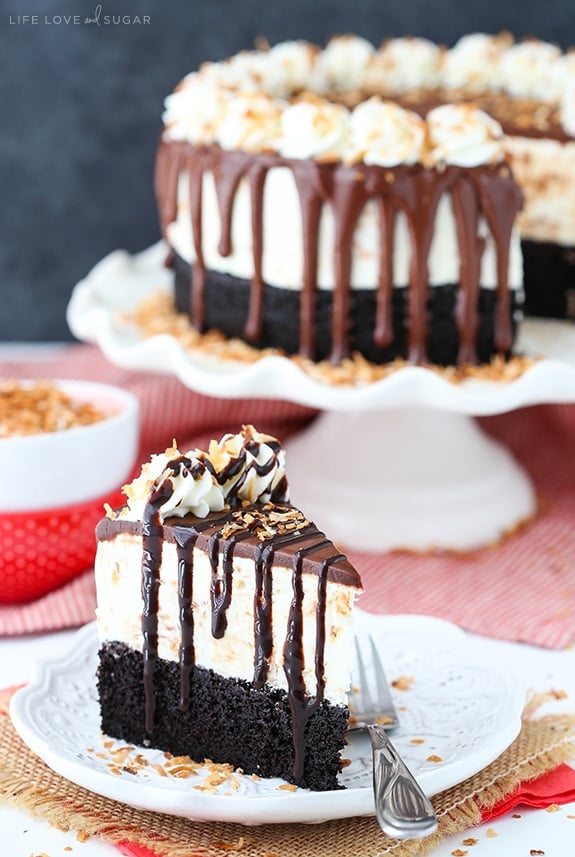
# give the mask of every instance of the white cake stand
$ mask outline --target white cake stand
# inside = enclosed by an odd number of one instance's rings
[[[575,402],[575,327],[567,322],[531,320],[523,324],[516,350],[527,356],[542,357],[513,382],[497,382],[471,379],[455,384],[423,367],[405,367],[374,383],[347,387],[330,385],[313,379],[287,357],[265,356],[253,363],[225,360],[197,351],[186,351],[174,337],[166,335],[144,338],[122,317],[150,293],[171,287],[171,273],[163,267],[166,250],[160,243],[134,256],[118,250],[102,260],[74,290],[66,313],[70,329],[78,339],[97,344],[110,361],[127,368],[174,374],[187,387],[207,395],[225,398],[282,398],[323,411],[315,422],[288,443],[289,477],[293,501],[338,543],[354,548],[381,551],[397,548],[424,550],[438,548],[468,550],[494,541],[536,512],[536,497],[528,476],[508,451],[481,431],[472,417],[507,412],[527,405]]]

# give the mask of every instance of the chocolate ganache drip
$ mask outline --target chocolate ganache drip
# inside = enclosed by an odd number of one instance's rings
[[[444,194],[452,195],[460,261],[460,278],[456,314],[460,342],[459,361],[477,363],[476,336],[479,320],[478,300],[481,263],[484,242],[479,233],[480,217],[485,219],[493,236],[497,259],[495,347],[506,353],[512,344],[512,325],[508,279],[509,245],[512,225],[524,199],[506,164],[465,167],[448,165],[441,169],[428,169],[419,164],[388,168],[360,163],[352,166],[286,158],[277,154],[225,151],[215,145],[198,146],[185,142],[162,139],[157,153],[156,190],[164,237],[169,224],[177,218],[179,174],[187,174],[190,187],[190,211],[196,260],[192,267],[190,315],[195,328],[204,331],[206,276],[201,235],[202,183],[205,172],[213,174],[220,213],[219,253],[225,257],[232,252],[231,224],[235,197],[242,178],[247,181],[250,189],[253,268],[249,308],[244,327],[245,340],[258,342],[263,324],[264,282],[262,276],[263,241],[263,198],[266,178],[272,168],[287,167],[292,171],[302,213],[303,259],[299,328],[299,353],[313,360],[315,352],[315,307],[317,292],[319,225],[323,205],[331,207],[335,223],[334,262],[334,286],[331,328],[331,361],[336,364],[349,355],[350,304],[354,230],[366,203],[375,199],[380,212],[380,252],[374,342],[382,347],[390,344],[393,337],[391,306],[393,290],[393,227],[398,211],[406,216],[411,246],[408,318],[408,359],[413,362],[427,362],[429,278],[428,261],[438,205]]]
[[[143,639],[143,677],[145,693],[145,729],[148,734],[152,733],[154,724],[155,702],[154,671],[158,653],[158,602],[163,539],[163,529],[159,509],[172,494],[172,485],[169,480],[165,480],[153,490],[145,507],[142,522],[142,593],[143,605],[141,623]]]
[[[333,564],[345,559],[345,555],[335,554],[322,563],[318,576],[315,665],[316,691],[314,698],[307,695],[304,676],[303,627],[303,596],[302,565],[304,557],[318,548],[318,543],[296,551],[294,558],[292,580],[293,595],[288,624],[288,631],[284,647],[284,669],[288,683],[288,694],[292,718],[292,734],[294,750],[294,779],[298,779],[303,775],[305,756],[305,730],[308,720],[319,707],[323,698],[324,686],[323,670],[325,641],[326,578],[328,568]],[[329,541],[322,541],[321,546],[329,545]],[[320,538],[324,535],[318,532]]]
[[[190,681],[195,661],[194,630],[194,620],[192,599],[193,591],[193,556],[198,537],[204,530],[212,528],[217,524],[225,524],[229,518],[225,515],[205,522],[198,521],[193,528],[178,528],[176,535],[176,543],[178,562],[178,597],[181,638],[179,650],[180,685],[180,700],[179,707],[181,711],[187,711],[190,703]],[[215,568],[212,562],[212,581],[210,589],[212,608],[212,632],[214,637],[222,637],[226,627],[225,612],[231,598],[231,571],[229,575],[229,585],[222,587],[223,591],[216,585],[218,565],[217,552],[215,552]],[[211,558],[213,548],[209,544],[208,550]],[[145,551],[144,536],[143,545]]]
[[[180,699],[179,708],[183,711],[188,710],[190,697],[190,678],[195,662],[194,635],[194,621],[192,605],[193,579],[193,549],[197,536],[193,532],[189,539],[183,544],[177,543],[178,571],[178,593],[179,615],[181,631],[181,641],[179,653],[180,683]]]

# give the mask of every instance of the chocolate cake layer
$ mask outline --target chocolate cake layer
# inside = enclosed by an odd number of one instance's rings
[[[344,734],[347,727],[348,710],[324,700],[306,724],[303,775],[295,780],[293,775],[294,759],[290,705],[286,692],[265,686],[258,690],[244,680],[224,678],[211,670],[195,667],[190,673],[190,706],[185,712],[180,709],[180,673],[176,663],[158,659],[155,664],[154,681],[157,701],[152,734],[146,732],[142,655],[121,642],[107,642],[99,652],[98,687],[101,710],[101,725],[104,733],[132,744],[152,746],[177,755],[187,755],[201,763],[206,757],[215,762],[229,763],[249,774],[254,773],[263,777],[280,777],[299,786],[317,790],[332,790],[340,788],[336,778],[341,769],[340,751],[345,745]]]
[[[522,242],[526,299],[525,308],[527,314],[533,316],[575,319],[575,248],[544,242],[526,241]]]
[[[350,291],[349,322],[350,352],[358,351],[374,363],[381,363],[408,357],[409,289],[402,287],[392,290],[392,316],[393,336],[391,344],[384,348],[377,346],[374,341],[378,294],[372,289],[354,289]],[[205,327],[217,329],[229,337],[244,338],[244,330],[249,311],[250,281],[213,271],[206,271]],[[256,348],[276,347],[290,354],[298,353],[300,341],[299,320],[300,291],[265,285],[263,291],[263,321],[260,338],[252,343]],[[458,284],[446,284],[428,289],[428,334],[427,351],[430,362],[440,365],[450,365],[457,362],[460,343],[456,318],[457,301],[460,290]],[[477,356],[480,362],[488,362],[497,351],[495,347],[495,315],[497,304],[497,293],[494,289],[479,288],[476,345]],[[331,322],[333,307],[333,292],[318,289],[315,303],[316,359],[327,359],[332,351]],[[175,271],[176,310],[189,314],[192,274],[191,266],[176,254],[172,260]],[[520,309],[520,293],[509,291],[513,333],[516,329],[516,310]]]

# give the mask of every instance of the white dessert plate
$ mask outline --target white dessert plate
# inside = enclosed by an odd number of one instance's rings
[[[324,410],[367,411],[418,405],[473,415],[486,415],[505,412],[531,404],[575,401],[575,325],[571,322],[528,319],[522,325],[515,351],[529,357],[543,357],[514,381],[502,382],[473,379],[454,384],[432,370],[416,366],[402,368],[375,382],[353,386],[337,386],[318,381],[304,371],[291,359],[275,355],[265,356],[252,363],[220,359],[197,351],[186,351],[175,337],[165,334],[142,338],[122,315],[134,311],[140,302],[151,293],[171,289],[172,273],[163,266],[167,247],[159,243],[135,255],[119,250],[107,256],[75,287],[67,309],[67,320],[72,333],[80,340],[97,344],[112,363],[128,368],[172,374],[187,387],[208,395],[229,398],[281,398]]]
[[[282,780],[257,779],[237,773],[226,776],[215,791],[206,790],[207,764],[187,780],[160,774],[167,761],[161,751],[136,748],[124,759],[118,751],[126,742],[111,741],[100,733],[95,681],[98,642],[94,624],[80,630],[68,655],[44,664],[33,681],[13,696],[10,711],[14,726],[26,744],[55,771],[86,789],[138,808],[182,816],[198,821],[224,821],[254,825],[267,823],[314,822],[373,813],[370,748],[366,734],[353,732],[343,756],[351,760],[340,778],[344,789],[326,792],[281,789]],[[400,685],[392,689],[402,724],[391,737],[427,793],[431,795],[465,780],[493,761],[518,735],[526,693],[517,676],[505,674],[486,656],[482,641],[439,619],[421,616],[376,616],[358,611],[359,635],[373,634],[384,657],[388,678]],[[138,753],[148,764],[132,763]]]

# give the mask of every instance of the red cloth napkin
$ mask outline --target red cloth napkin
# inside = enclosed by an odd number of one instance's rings
[[[564,763],[556,769],[543,775],[535,780],[521,784],[517,788],[513,793],[502,800],[489,810],[485,810],[482,814],[482,824],[500,817],[518,807],[525,806],[541,808],[568,803],[575,800],[575,770]],[[130,857],[163,857],[162,852],[153,852],[148,849],[138,845],[126,842],[118,846],[121,853]],[[190,857],[195,856],[190,852]]]
[[[441,553],[418,555],[402,551],[386,554],[348,553],[363,578],[365,590],[360,606],[373,612],[426,614],[441,617],[474,632],[497,638],[559,648],[575,640],[575,415],[575,406],[536,406],[481,420],[482,427],[507,445],[532,476],[542,507],[536,521],[498,545],[464,555]],[[142,417],[141,460],[169,445],[175,436],[181,448],[204,447],[209,440],[249,422],[283,440],[307,424],[316,412],[283,400],[224,400],[207,397],[189,390],[171,376],[127,370],[110,364],[96,347],[71,344],[47,359],[22,359],[0,362],[0,377],[81,378],[106,382],[131,390],[140,400]],[[22,607],[0,607],[0,635],[78,626],[93,618],[94,594],[92,579],[89,573],[38,602]]]
[[[162,855],[157,852],[151,852],[148,848],[129,843],[125,843],[118,846],[121,853],[130,857],[162,857]],[[190,857],[195,857],[191,852]]]
[[[575,770],[567,764],[562,764],[556,769],[551,771],[532,781],[520,784],[512,794],[503,799],[490,809],[482,812],[482,822],[484,823],[499,817],[518,807],[523,806],[538,808],[546,808],[551,806],[564,804],[575,801]]]

